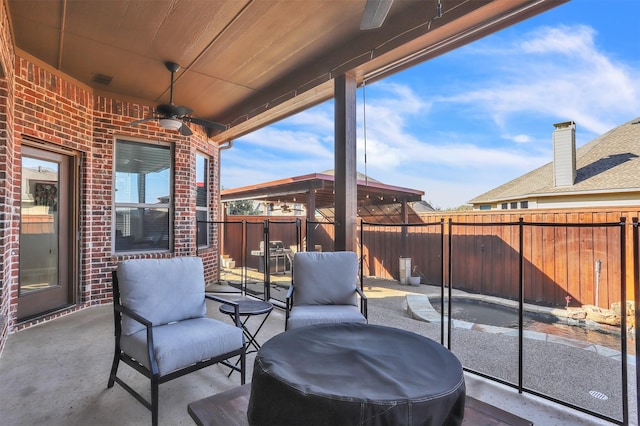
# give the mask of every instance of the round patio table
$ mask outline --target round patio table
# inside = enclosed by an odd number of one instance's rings
[[[257,335],[266,321],[274,307],[271,303],[259,300],[238,300],[237,302],[239,306],[239,315],[244,318],[241,323],[242,328],[246,338],[248,339],[247,348],[253,346],[254,350],[247,351],[247,353],[259,351],[260,345],[257,340]],[[260,324],[254,332],[251,332],[247,327],[247,322],[252,316],[265,315]],[[228,304],[220,304],[219,311],[228,315],[233,319],[234,313],[234,307]]]
[[[274,337],[265,343],[256,356],[253,373],[250,399],[247,414],[249,423],[253,425],[341,425],[346,424],[371,425],[375,424],[412,425],[460,425],[464,416],[465,384],[461,363],[450,351],[435,341],[414,333],[390,327],[365,324],[345,323],[313,325],[287,331]]]

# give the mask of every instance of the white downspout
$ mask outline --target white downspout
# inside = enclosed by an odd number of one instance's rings
[[[218,197],[221,198],[221,152],[228,149],[232,148],[233,144],[233,140],[227,140],[218,146],[218,160],[217,175]],[[223,238],[222,231],[223,227],[220,227],[220,231],[218,234],[218,258],[222,257],[220,251],[221,250]],[[225,218],[223,213],[224,209],[220,199],[219,203],[218,220],[221,221]],[[217,276],[217,281],[220,282],[220,271],[222,266],[221,262],[218,263]]]
[[[221,153],[223,150],[227,150],[233,147],[233,140],[227,140],[218,146],[219,153],[218,158],[218,186],[218,193],[220,198],[221,190]],[[220,208],[218,216],[218,220],[222,221],[224,218],[222,213],[223,209],[222,203],[220,201]]]

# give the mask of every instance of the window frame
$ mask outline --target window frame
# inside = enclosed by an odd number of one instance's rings
[[[125,137],[117,137],[114,141],[112,164],[112,197],[111,252],[115,255],[123,255],[152,252],[161,253],[171,253],[173,245],[174,224],[172,219],[174,214],[174,195],[175,183],[174,179],[175,169],[174,159],[175,155],[174,145],[170,143],[159,141],[155,142]],[[169,176],[168,189],[168,201],[165,203],[158,203],[152,204],[146,203],[116,202],[117,181],[118,165],[117,167],[118,155],[118,146],[121,142],[125,143],[145,145],[150,148],[154,148],[159,146],[163,149],[168,149],[169,153],[168,176]],[[168,239],[166,248],[148,248],[128,250],[117,250],[116,245],[117,228],[118,224],[117,217],[117,213],[120,208],[137,209],[167,209],[167,227]]]
[[[196,150],[196,160],[195,165],[196,169],[195,180],[196,208],[196,229],[199,230],[198,223],[198,213],[205,212],[206,221],[210,222],[211,213],[210,190],[211,156]],[[205,206],[199,206],[198,203],[198,174],[199,160],[204,159],[204,165],[203,176],[205,180],[204,183],[204,194]],[[211,224],[207,223],[205,241],[202,243],[198,241],[199,233],[196,233],[196,246],[199,248],[206,248],[211,246]]]

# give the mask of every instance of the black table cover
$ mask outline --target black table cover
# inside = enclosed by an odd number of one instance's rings
[[[250,424],[257,425],[460,425],[464,415],[465,387],[462,367],[458,359],[447,349],[435,341],[411,332],[383,326],[347,323],[315,325],[287,331],[266,342],[256,356],[247,416]]]

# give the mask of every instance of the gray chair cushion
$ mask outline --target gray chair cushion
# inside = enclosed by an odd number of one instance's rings
[[[295,287],[294,302],[296,306],[309,305],[357,305],[357,297],[355,292],[358,282],[358,260],[355,252],[296,252],[294,258],[293,275],[293,282]]]
[[[287,328],[289,330],[310,325],[325,323],[340,323],[344,322],[365,323],[368,322],[356,306],[348,305],[321,305],[311,306],[313,305],[299,306],[295,305],[291,311],[288,319]]]
[[[120,293],[121,304],[149,320],[156,326],[186,319],[205,317],[206,313],[204,273],[202,261],[199,257],[177,257],[169,259],[136,259],[122,261],[118,266],[117,274]],[[124,315],[122,322],[122,333],[127,336],[144,329],[143,325]]]
[[[239,349],[243,346],[243,334],[241,328],[214,319],[204,317],[153,327],[153,338],[157,364],[160,374],[163,375],[180,368]],[[146,367],[151,370],[146,343],[146,331],[142,330],[121,338],[121,348],[129,355],[133,357]]]

